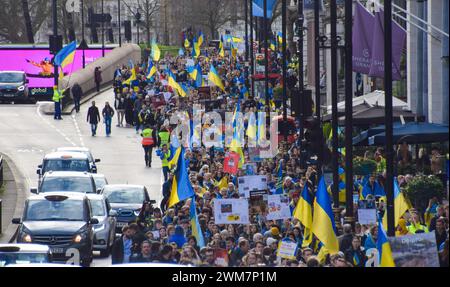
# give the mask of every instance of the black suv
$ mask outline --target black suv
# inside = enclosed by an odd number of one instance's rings
[[[20,100],[28,101],[29,92],[28,85],[28,80],[25,73],[21,71],[0,71],[0,102],[5,101],[10,102]]]
[[[32,196],[26,200],[23,218],[15,218],[12,222],[20,225],[17,237],[17,243],[31,243],[47,245],[49,246],[53,255],[53,261],[65,261],[72,260],[71,262],[85,266],[89,266],[93,258],[93,240],[94,238],[93,225],[98,224],[98,219],[93,218],[91,205],[86,195],[78,193],[67,193],[61,192]]]

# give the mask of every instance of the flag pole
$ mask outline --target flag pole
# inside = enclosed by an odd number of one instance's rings
[[[266,124],[270,126],[270,113],[271,109],[270,109],[269,88],[269,67],[268,63],[269,63],[268,42],[268,33],[267,16],[268,18],[267,11],[267,0],[264,0],[264,5],[263,31],[264,42],[265,66],[265,102],[267,111],[266,118]]]
[[[286,35],[287,29],[287,23],[286,25],[287,17],[287,0],[282,0],[282,33],[283,37],[282,46],[282,59],[283,63],[282,63],[283,85],[283,91],[282,95],[283,99],[283,123],[284,121],[283,133],[285,142],[289,141],[288,140],[287,123],[287,87],[286,83],[287,75],[287,66],[286,43],[285,39],[287,39]],[[303,1],[298,0],[301,2]]]
[[[394,206],[394,179],[393,181],[394,174],[393,167],[394,163],[393,158],[393,111],[392,88],[392,19],[391,21],[392,13],[392,4],[391,0],[386,0],[384,3],[384,29],[385,27],[384,52],[385,55],[384,60],[385,69],[384,74],[385,79],[384,83],[385,87],[385,117],[386,139],[385,145],[386,161],[386,184],[388,231],[387,229],[388,236],[395,236],[395,222],[394,215],[395,217]]]
[[[353,105],[352,101],[353,97],[353,90],[352,52],[352,12],[353,0],[345,0],[345,162],[346,170],[345,168],[346,192],[346,209],[345,222],[354,225],[353,204],[353,145],[352,140],[353,118]]]

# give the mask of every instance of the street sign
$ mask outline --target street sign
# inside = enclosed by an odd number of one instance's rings
[[[67,0],[66,5],[66,11],[69,13],[80,13],[81,9],[81,7],[80,0]]]

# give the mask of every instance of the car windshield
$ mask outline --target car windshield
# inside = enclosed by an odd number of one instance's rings
[[[25,253],[0,253],[0,267],[5,266],[11,264],[19,264],[40,263],[49,263],[49,259],[47,253],[27,253],[23,252]]]
[[[44,161],[43,172],[44,173],[48,171],[73,171],[84,172],[84,171],[88,172],[90,171],[89,164],[87,160],[80,160],[57,159],[53,160],[46,160]]]
[[[67,149],[63,149],[65,150],[61,150],[59,151],[68,152],[76,152],[81,153],[87,156],[89,160],[89,161],[93,162],[94,160],[92,155],[90,151],[83,151],[77,150]]]
[[[43,199],[45,200],[35,200],[29,201],[26,213],[25,220],[28,221],[85,221],[84,210],[84,205],[82,200],[73,200],[53,201]]]
[[[91,178],[87,177],[46,177],[43,181],[39,192],[54,192],[52,191],[70,192],[92,193],[94,192],[92,184]]]
[[[103,201],[101,200],[91,200],[91,204],[93,216],[104,216],[106,215]]]
[[[107,184],[105,178],[98,177],[94,177],[95,184],[97,189],[101,189]]]
[[[142,188],[123,187],[125,188],[121,188],[107,189],[104,192],[105,196],[107,197],[110,203],[121,203],[138,204],[142,204],[144,201],[144,193],[142,189]]]
[[[0,83],[16,83],[23,82],[23,74],[19,73],[0,73]]]

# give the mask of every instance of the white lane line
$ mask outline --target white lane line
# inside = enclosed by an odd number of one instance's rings
[[[43,116],[40,110],[40,106],[41,104],[39,103],[36,111],[39,117],[49,126],[55,130],[67,141],[74,146],[76,146],[76,145],[73,141],[68,138],[66,134],[61,131],[61,130],[51,123],[46,119]]]
[[[72,119],[75,126],[76,131],[78,136],[80,140],[81,146],[84,147],[85,147],[85,145],[82,135],[81,131],[77,122],[76,119],[75,115],[72,115]]]

